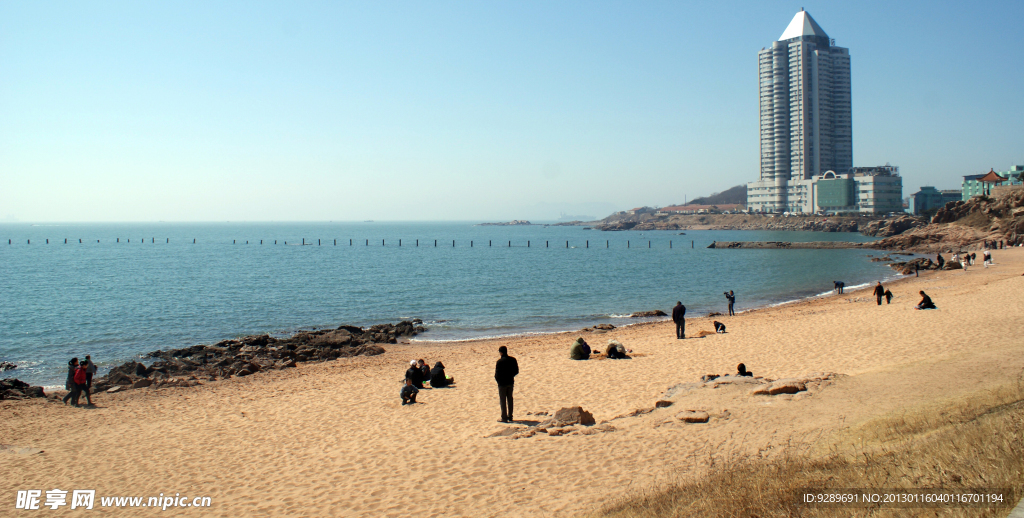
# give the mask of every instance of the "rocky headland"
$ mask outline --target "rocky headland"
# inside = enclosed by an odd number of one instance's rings
[[[513,220],[508,222],[493,222],[481,223],[476,226],[526,226],[533,225],[530,221],[526,220]]]

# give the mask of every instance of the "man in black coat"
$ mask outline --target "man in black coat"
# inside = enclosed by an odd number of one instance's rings
[[[885,293],[885,290],[880,281],[876,285],[873,293],[876,297],[877,305],[882,305],[882,299]]]
[[[498,386],[501,415],[500,422],[506,423],[513,422],[514,404],[513,396],[514,380],[515,376],[520,372],[516,358],[509,356],[507,351],[507,347],[502,346],[498,349],[501,356],[496,364],[494,377]]]
[[[728,301],[728,316],[734,316],[735,314],[734,310],[735,298],[734,292],[731,290],[725,293],[724,294]]]
[[[676,306],[673,307],[672,314],[672,318],[676,325],[676,329],[677,339],[685,339],[685,319],[684,319],[686,310],[685,306],[678,300]]]
[[[423,385],[424,379],[422,370],[418,367],[416,359],[415,360],[410,361],[410,367],[406,370],[405,378],[411,381],[414,387],[418,389],[424,389]]]

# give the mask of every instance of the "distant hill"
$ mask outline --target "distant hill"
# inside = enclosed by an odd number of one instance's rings
[[[702,197],[694,199],[688,202],[687,205],[710,205],[739,204],[746,205],[747,197],[747,190],[746,185],[739,185],[722,192],[716,193],[706,197]]]

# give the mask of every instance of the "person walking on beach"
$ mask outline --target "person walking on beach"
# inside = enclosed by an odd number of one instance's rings
[[[894,296],[890,290],[886,289],[884,293],[886,304],[890,304],[891,300]]]
[[[876,285],[873,292],[876,298],[877,304],[879,307],[882,303],[882,299],[885,294],[885,289],[882,285],[880,281]]]
[[[728,301],[728,316],[734,316],[735,314],[734,310],[735,298],[734,292],[731,290],[724,294]]]
[[[494,378],[498,386],[499,399],[501,412],[501,418],[499,422],[507,423],[514,422],[514,400],[513,396],[514,382],[514,378],[519,374],[519,368],[516,358],[509,356],[506,346],[501,346],[498,351],[501,357],[496,362]]]
[[[673,307],[672,314],[672,318],[676,326],[676,331],[677,339],[685,339],[685,317],[686,307],[678,300],[676,306]]]
[[[68,393],[62,400],[65,405],[70,401],[73,400],[77,402],[79,394],[77,392],[75,382],[74,380],[75,374],[78,368],[79,361],[77,357],[70,359],[68,366],[68,374],[65,387]]]
[[[837,293],[838,294],[842,294],[844,293],[844,289],[845,283],[842,281],[834,281],[834,289]]]
[[[89,389],[87,385],[87,377],[86,373],[87,371],[85,365],[79,364],[77,369],[75,370],[74,379],[76,390],[75,396],[71,398],[71,401],[74,406],[79,406],[79,399],[82,392],[85,392],[88,406],[93,406]]]
[[[84,364],[86,368],[87,389],[91,392],[91,388],[92,380],[98,369],[92,361],[90,355],[86,355],[85,358]]]

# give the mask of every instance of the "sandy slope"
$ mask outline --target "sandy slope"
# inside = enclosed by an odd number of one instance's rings
[[[997,267],[930,273],[890,285],[897,299],[878,308],[867,290],[728,317],[729,334],[677,341],[670,323],[640,325],[586,337],[594,345],[617,337],[637,353],[633,360],[569,361],[568,346],[579,333],[453,344],[392,345],[382,357],[347,359],[186,388],[148,389],[95,397],[99,409],[76,409],[40,400],[0,403],[0,443],[43,448],[39,455],[0,454],[0,495],[11,509],[17,489],[96,489],[98,495],[155,496],[161,493],[213,497],[212,509],[175,508],[174,515],[505,516],[570,515],[599,506],[630,491],[647,489],[707,469],[711,457],[773,452],[783,443],[825,440],[836,430],[877,416],[964,395],[1014,381],[1024,367],[1024,276],[1024,250],[996,251]],[[528,414],[580,404],[600,421],[653,404],[670,384],[695,381],[705,373],[726,374],[742,361],[757,375],[778,378],[828,371],[851,375],[802,397],[756,397],[739,388],[703,389],[678,398],[672,407],[612,421],[615,432],[561,437],[486,438],[500,429],[493,372],[497,346],[506,344],[523,368],[516,385],[516,417],[522,421],[540,419]],[[444,362],[458,387],[423,391],[416,406],[402,407],[396,394],[407,363],[412,357]],[[709,410],[713,417],[707,425],[661,424],[681,409]],[[919,288],[929,293],[941,309],[922,312],[913,310]],[[712,328],[708,319],[690,319],[689,333]]]

